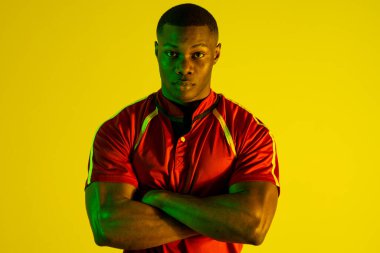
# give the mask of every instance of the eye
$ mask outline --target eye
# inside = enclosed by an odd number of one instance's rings
[[[171,50],[167,51],[166,50],[166,55],[171,58],[174,58],[178,56],[178,53],[174,51],[169,51]]]
[[[193,58],[198,59],[198,58],[202,58],[206,55],[202,52],[196,52],[193,54]]]

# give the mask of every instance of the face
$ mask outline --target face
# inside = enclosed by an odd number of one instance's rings
[[[220,53],[220,44],[217,45],[217,36],[209,30],[208,26],[192,26],[182,27],[165,24],[162,30],[157,36],[157,41],[155,44],[155,51],[158,61],[162,85],[162,91],[164,96],[170,100],[182,104],[202,99],[208,96],[210,92],[211,75],[213,66],[218,60]]]

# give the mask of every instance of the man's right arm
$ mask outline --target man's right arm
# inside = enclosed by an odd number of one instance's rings
[[[96,244],[100,246],[108,246],[122,249],[135,250],[149,248],[165,244],[174,241],[187,238],[198,234],[184,225],[155,208],[132,199],[137,189],[129,184],[121,183],[94,182],[87,187],[85,192],[86,198],[86,207],[92,230]]]

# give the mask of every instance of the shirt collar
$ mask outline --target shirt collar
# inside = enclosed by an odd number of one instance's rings
[[[174,103],[165,97],[162,92],[161,88],[156,94],[156,105],[160,112],[167,116],[172,120],[177,121],[182,121],[184,116],[183,111]],[[192,116],[193,121],[204,116],[210,112],[211,112],[214,107],[216,107],[217,102],[219,101],[218,96],[214,91],[210,89],[210,93],[198,106],[194,112]]]

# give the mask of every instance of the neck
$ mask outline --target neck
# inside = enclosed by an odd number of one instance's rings
[[[178,108],[186,115],[192,115],[195,110],[197,109],[200,104],[205,98],[204,98],[189,102],[183,102],[175,101],[165,96],[163,96]]]

